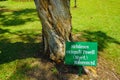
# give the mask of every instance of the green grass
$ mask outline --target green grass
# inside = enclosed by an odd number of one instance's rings
[[[119,32],[120,28],[120,5],[119,7],[120,1],[118,0],[86,0],[88,1],[79,0],[77,4],[79,6],[76,8],[71,8],[72,15],[73,33],[79,34],[82,33],[82,36],[79,36],[88,40],[86,41],[97,41],[99,45],[99,47],[100,55],[106,59],[108,63],[109,63],[114,67],[116,72],[119,74],[120,74],[120,56],[120,30]],[[72,4],[71,4],[72,6],[74,5]]]
[[[27,80],[30,78],[26,76],[26,74],[27,70],[31,69],[29,67],[34,60],[38,60],[35,58],[37,53],[40,51],[40,44],[41,26],[39,19],[37,16],[37,15],[34,3],[32,2],[17,2],[7,1],[4,1],[0,2],[0,8],[2,8],[2,10],[0,12],[0,80]]]
[[[4,1],[0,1],[0,80],[29,80],[30,77],[26,76],[26,72],[30,71],[35,67],[31,67],[31,63],[38,60],[36,57],[40,49],[40,41],[39,37],[41,37],[41,25],[35,9],[35,6],[33,2],[22,2]],[[108,62],[108,63],[112,64],[113,68],[115,68],[115,72],[119,74],[120,75],[120,47],[120,35],[119,37],[120,31],[120,22],[119,24],[120,18],[120,5],[119,7],[120,1],[118,0],[88,0],[86,1],[82,0],[78,0],[78,4],[77,2],[78,7],[77,8],[73,8],[73,1],[75,0],[72,0],[71,3],[72,22],[73,26],[73,34],[83,34],[79,37],[85,38],[88,41],[97,41],[99,45],[99,48],[100,56],[104,57]]]

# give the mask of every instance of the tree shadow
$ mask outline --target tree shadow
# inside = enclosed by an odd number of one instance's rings
[[[87,31],[85,30],[84,32],[83,30],[80,36],[78,36],[79,40],[82,38],[83,38],[83,40],[91,42],[98,42],[98,50],[101,51],[102,51],[106,48],[107,48],[109,43],[114,43],[120,45],[120,41],[118,41],[115,39],[109,36],[105,33],[101,31],[93,31],[95,32]]]
[[[41,40],[41,35],[37,35],[32,33],[27,34],[21,31],[15,32],[14,33],[9,31],[9,30],[4,29],[0,29],[1,34],[7,33],[16,35],[20,36],[23,41],[27,41],[27,43],[21,42],[14,42],[16,43],[11,42],[8,38],[4,37],[3,39],[0,39],[0,64],[3,64],[11,62],[16,60],[20,60],[28,58],[34,58],[39,59],[42,61],[38,61],[37,65],[32,67],[29,66],[33,64],[37,62],[31,61],[33,62],[29,63],[27,61],[23,62],[25,61],[20,61],[17,63],[16,64],[16,69],[7,80],[17,79],[21,79],[26,77],[31,80],[31,79],[40,80],[49,80],[47,79],[56,80],[62,80],[59,76],[58,78],[58,74],[53,72],[51,69],[51,67],[45,68],[45,66],[49,66],[48,62],[49,63],[52,63],[50,59],[49,60],[49,56],[45,55],[42,50],[43,46],[42,42],[36,42],[36,37],[40,37]],[[42,68],[41,66],[42,64]]]
[[[8,29],[4,29],[4,30],[0,28],[0,34],[4,34],[5,33],[10,31]]]
[[[0,10],[3,8],[5,8],[5,6],[1,6],[0,4]]]
[[[0,18],[1,25],[5,26],[5,27],[9,26],[13,26],[22,25],[28,22],[31,22],[39,20],[39,18],[34,16],[38,15],[37,14],[36,9],[29,9],[15,10],[10,10],[6,8],[1,8],[0,11],[1,11],[0,16],[1,20]],[[7,13],[9,14],[2,14],[4,13],[8,12]],[[8,13],[9,12],[11,13]]]
[[[39,54],[41,43],[26,43],[20,42],[12,43],[8,42],[5,40],[1,41],[0,42],[0,52],[1,50],[0,55],[0,64],[6,63],[19,59],[23,59],[31,57],[39,57],[37,55]]]
[[[35,42],[35,40],[39,37],[41,37],[41,35],[35,34],[31,33],[33,32],[27,33],[25,33],[21,31],[14,32],[10,32],[9,29],[4,29],[0,28],[0,64],[7,63],[13,61],[17,59],[22,59],[30,57],[39,57],[35,55],[39,55],[37,54],[40,53],[40,50],[42,46],[41,47],[42,43],[42,42],[38,41],[40,42]],[[7,8],[5,7],[7,6],[1,6],[0,4],[0,25],[3,25],[5,27],[9,26],[13,26],[22,25],[28,22],[32,22],[40,19],[34,16],[38,15],[37,14],[36,9],[29,9],[25,8],[27,9],[15,10],[11,10]],[[9,38],[4,36],[4,34],[8,34],[12,35],[11,34],[19,36],[21,39],[20,43],[19,41],[15,42],[16,43],[11,42]],[[23,42],[26,41],[27,43]]]
[[[13,32],[11,32],[7,29],[0,29],[0,34],[6,34],[4,33],[13,34],[19,36],[20,36],[20,37],[22,41],[12,42],[11,42],[9,38],[2,36],[0,36],[1,40],[0,38],[0,64],[8,63],[9,62],[19,59],[23,59],[31,57],[38,57],[39,54],[42,49],[42,42],[40,42],[41,40],[41,35],[29,33],[28,35],[28,33],[24,33],[20,31],[12,33]],[[39,42],[36,42],[36,40],[39,40]],[[24,42],[25,41],[27,42]]]

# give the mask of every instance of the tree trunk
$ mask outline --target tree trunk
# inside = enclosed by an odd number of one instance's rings
[[[71,33],[72,28],[71,26],[71,22],[70,5],[70,0],[35,0],[35,2],[38,13],[40,19],[42,24],[42,32],[43,38],[44,48],[44,52],[49,54],[51,59],[54,60],[56,60],[63,59],[65,55],[65,42],[67,41],[71,41],[72,38]]]
[[[77,2],[78,1],[74,0],[74,5],[75,9],[77,6]]]

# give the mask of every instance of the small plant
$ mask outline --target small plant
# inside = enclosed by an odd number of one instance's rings
[[[57,67],[54,67],[50,70],[55,74],[59,73],[57,72],[59,71],[55,68]]]

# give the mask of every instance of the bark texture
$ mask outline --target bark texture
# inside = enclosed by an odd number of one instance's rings
[[[65,54],[65,42],[67,41],[71,41],[72,38],[71,33],[71,29],[72,29],[71,25],[71,21],[70,6],[70,0],[34,0],[35,2],[39,17],[41,21],[42,25],[42,31],[44,46],[44,51],[45,53],[49,53],[50,57],[52,60],[56,60],[63,59]]]

